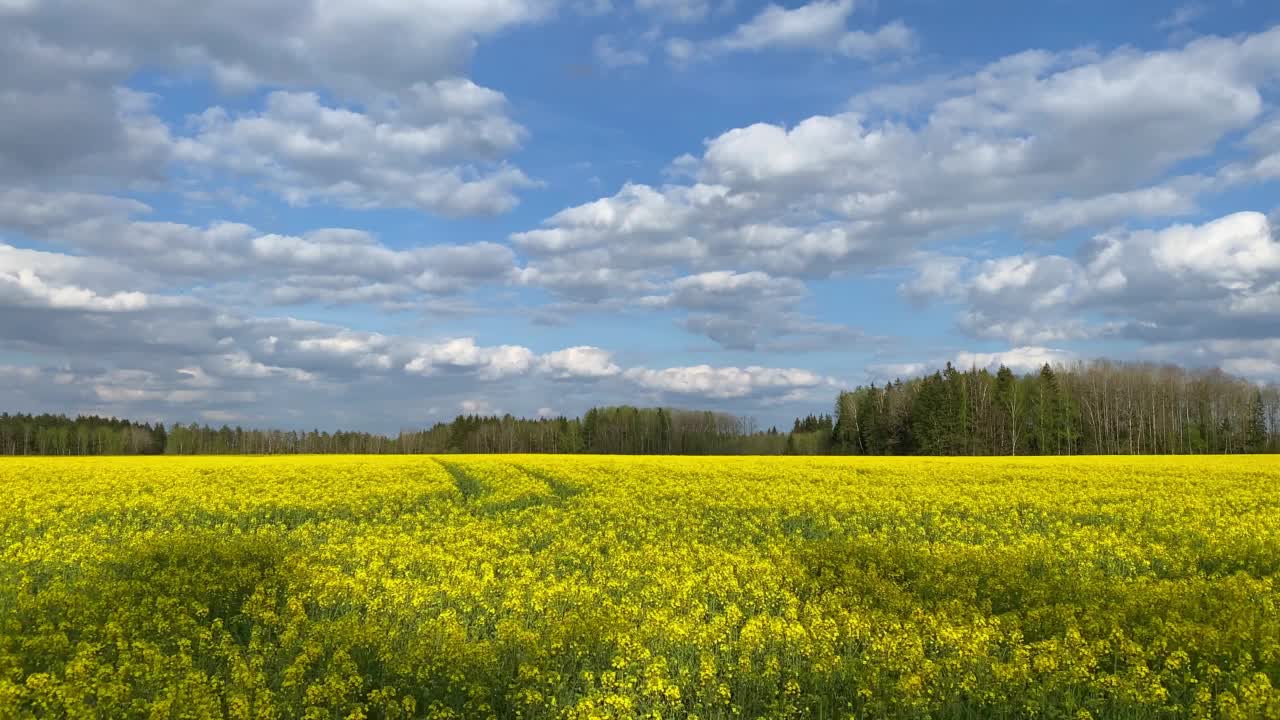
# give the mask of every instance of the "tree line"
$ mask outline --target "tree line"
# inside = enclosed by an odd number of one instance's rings
[[[260,454],[555,453],[654,454],[781,454],[787,437],[774,429],[758,432],[752,418],[723,413],[665,408],[595,407],[579,418],[562,417],[530,419],[502,416],[461,415],[423,430],[405,430],[394,436],[363,432],[248,429],[226,425],[219,427],[197,424],[149,424],[92,416],[70,418],[60,415],[0,415],[0,455]]]
[[[292,431],[192,424],[141,423],[97,416],[0,415],[0,454],[9,455],[486,453],[725,454],[1006,455],[1280,453],[1280,386],[1260,386],[1218,370],[1193,370],[1150,364],[1097,361],[1039,368],[1038,372],[1020,375],[1003,366],[996,370],[946,368],[922,377],[863,386],[839,393],[832,413],[797,418],[789,432],[759,429],[752,418],[719,412],[623,406],[592,408],[582,416],[527,419],[510,416],[462,415],[422,430],[405,430],[394,436],[362,432]]]
[[[923,377],[861,387],[838,394],[833,414],[796,422],[788,447],[792,452],[882,455],[1030,455],[1261,453],[1280,452],[1280,389],[1276,385],[1260,386],[1218,370],[1194,370],[1144,363],[1099,361],[1054,367],[1046,364],[1038,372],[1019,376],[1005,366],[996,370],[947,368]]]
[[[80,416],[73,419],[62,415],[29,415],[0,413],[0,455],[115,455],[158,454],[164,452],[167,445],[167,431],[162,423],[139,423],[110,417]]]

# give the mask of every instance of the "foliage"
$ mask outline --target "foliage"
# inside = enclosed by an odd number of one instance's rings
[[[758,433],[751,418],[707,411],[621,406],[590,409],[581,419],[564,417],[529,419],[501,416],[460,415],[452,421],[419,431],[406,430],[393,437],[364,432],[256,430],[241,427],[173,424],[167,431],[163,425],[139,424],[113,418],[15,415],[0,415],[0,455],[113,455],[165,453],[175,455],[244,454],[346,454],[499,453],[712,454],[780,454],[786,439],[774,429]]]
[[[1197,371],[1139,363],[1124,364],[1102,361],[1055,368],[1045,364],[1038,372],[1020,377],[1003,365],[994,373],[977,368],[961,371],[948,364],[942,372],[878,387],[874,384],[839,394],[836,403],[836,421],[830,436],[830,451],[839,454],[886,455],[1029,455],[1254,453],[1280,453],[1280,386],[1260,387],[1217,370]]]
[[[29,415],[0,413],[0,455],[97,455],[152,454],[163,452],[166,444],[166,431],[162,424],[153,425],[95,416],[80,416],[73,419],[58,415]]]
[[[689,458],[449,455],[380,457],[0,459],[0,716],[98,718],[1272,718],[1280,715],[1280,460],[1264,456],[1181,458]]]

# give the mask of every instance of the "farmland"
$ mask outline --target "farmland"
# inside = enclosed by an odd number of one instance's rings
[[[0,717],[385,718],[802,718],[1088,718],[1280,718],[1280,457],[944,458],[718,458],[446,455],[365,457],[6,458],[0,467]]]

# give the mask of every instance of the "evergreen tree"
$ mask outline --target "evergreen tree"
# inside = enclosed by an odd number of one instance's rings
[[[1266,420],[1266,409],[1261,390],[1257,390],[1254,395],[1251,403],[1246,433],[1246,452],[1255,453],[1261,453],[1266,451],[1268,443],[1268,432]]]

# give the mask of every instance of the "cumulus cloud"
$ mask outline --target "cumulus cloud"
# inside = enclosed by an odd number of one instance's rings
[[[710,15],[713,6],[711,0],[635,0],[635,7],[640,10],[653,15],[665,21],[676,23],[693,23],[702,21]]]
[[[1157,218],[1190,215],[1198,210],[1196,195],[1209,185],[1203,178],[1185,178],[1167,185],[1111,193],[1083,199],[1064,199],[1031,209],[1024,214],[1024,226],[1033,236],[1048,237],[1059,236],[1077,228],[1097,227],[1137,218]]]
[[[124,72],[143,64],[193,68],[207,73],[228,90],[244,90],[264,85],[321,87],[352,95],[397,91],[416,82],[455,76],[469,56],[475,39],[521,24],[537,21],[553,10],[553,3],[541,0],[430,0],[418,3],[381,3],[357,6],[314,0],[289,0],[268,5],[239,1],[195,8],[154,0],[128,2],[108,1],[82,6],[61,2],[32,3],[6,12],[6,28],[14,37],[24,37],[50,52],[68,56],[64,64],[89,65]]]
[[[708,140],[700,156],[683,156],[672,164],[692,181],[658,186],[628,183],[613,195],[561,210],[536,229],[513,234],[512,241],[530,255],[527,282],[551,286],[564,276],[551,268],[574,267],[574,276],[630,273],[658,284],[683,270],[761,272],[779,276],[811,277],[907,262],[921,244],[1000,227],[1022,227],[1039,238],[1081,227],[1111,224],[1133,216],[1162,217],[1190,212],[1200,191],[1221,185],[1221,178],[1166,177],[1183,162],[1208,155],[1228,134],[1257,127],[1265,107],[1261,90],[1280,75],[1280,27],[1250,36],[1201,39],[1178,48],[1149,52],[1027,52],[1003,58],[974,73],[884,89],[852,99],[848,113],[808,117],[792,126],[758,123],[730,130]]]
[[[923,362],[904,362],[900,363],[874,363],[867,366],[865,372],[868,382],[877,383],[884,383],[896,380],[914,378],[936,369],[935,367]]]
[[[147,308],[148,300],[145,294],[137,292],[119,292],[108,295],[101,295],[89,289],[71,285],[54,284],[46,281],[30,269],[20,269],[15,272],[0,271],[0,292],[10,302],[18,305],[46,307],[63,310],[82,310],[94,312],[123,312]]]
[[[109,0],[85,8],[61,2],[34,3],[7,11],[0,32],[0,90],[0,108],[7,120],[0,129],[0,178],[24,180],[93,178],[133,184],[164,181],[174,160],[200,171],[215,167],[235,176],[256,178],[266,188],[293,203],[333,202],[352,207],[409,207],[452,215],[493,214],[515,206],[515,192],[533,184],[521,171],[500,160],[522,142],[526,131],[507,117],[502,93],[476,85],[462,75],[477,38],[548,16],[552,0],[431,0],[425,4],[385,3],[360,8],[318,0],[289,0],[266,7],[238,1],[194,10],[163,2],[126,3]],[[179,137],[151,111],[152,98],[124,86],[143,67],[170,78],[204,73],[227,93],[273,87],[262,110],[232,113],[218,106],[195,116],[189,136]],[[326,105],[317,90],[337,101]]]
[[[482,399],[465,399],[458,403],[459,410],[463,413],[469,415],[493,416],[503,414],[502,410],[492,405],[489,401]]]
[[[612,353],[603,349],[591,346],[578,346],[548,353],[540,357],[539,368],[557,379],[582,378],[599,378],[617,376],[622,369],[612,361]]]
[[[660,186],[626,183],[616,194],[564,209],[535,229],[516,233],[511,241],[529,257],[520,282],[546,288],[572,302],[600,303],[632,296],[641,306],[684,310],[683,326],[728,348],[747,349],[761,346],[751,313],[682,307],[674,285],[682,278],[720,272],[739,278],[762,272],[777,283],[867,272],[893,265],[921,265],[920,257],[933,257],[925,271],[900,286],[901,295],[918,303],[954,290],[972,303],[961,324],[976,336],[1032,346],[1111,334],[1143,335],[1151,329],[1120,319],[1091,317],[1106,312],[1105,305],[1079,299],[1107,293],[1123,272],[1094,257],[1029,256],[987,266],[920,249],[928,244],[998,229],[1015,230],[1040,241],[1085,228],[1111,227],[1123,235],[1126,221],[1186,215],[1198,211],[1198,197],[1256,177],[1273,141],[1262,92],[1280,75],[1280,27],[1231,39],[1210,37],[1161,51],[1031,51],[1002,58],[976,72],[886,88],[852,99],[847,113],[813,116],[790,126],[760,123],[730,130],[708,140],[700,156],[682,156],[672,166],[690,180]],[[1244,149],[1256,155],[1233,180],[1230,166],[1204,175],[1170,175],[1189,161],[1207,158],[1225,138],[1246,130]],[[1257,284],[1248,296],[1234,299],[1237,309],[1269,307],[1265,284]],[[693,284],[685,306],[714,298]],[[965,287],[961,276],[977,273],[985,283]],[[1011,317],[1029,306],[1045,317]],[[1157,322],[1168,331],[1172,310]],[[1203,89],[1189,95],[1181,85]]]
[[[957,355],[954,364],[957,368],[966,369],[973,367],[991,369],[995,369],[1002,365],[1018,373],[1029,373],[1037,371],[1046,364],[1053,365],[1062,365],[1076,359],[1074,354],[1065,350],[1034,346],[1023,346],[1004,351],[994,352],[962,352]]]
[[[783,50],[813,50],[863,59],[913,51],[917,44],[915,33],[901,21],[895,21],[871,32],[847,29],[847,24],[855,8],[854,0],[815,0],[798,8],[788,8],[775,4],[768,5],[756,15],[725,36],[697,44],[686,40],[668,45],[669,57],[678,62],[742,51]]]
[[[1182,364],[1192,363],[1212,367],[1220,367],[1225,371],[1258,382],[1280,382],[1280,338],[1270,338],[1197,340],[1191,342],[1181,341],[1154,343],[1143,348],[1140,355],[1152,360]]]
[[[762,272],[709,271],[675,278],[657,291],[633,299],[637,306],[649,309],[663,309],[686,313],[679,323],[685,330],[707,338],[726,349],[789,352],[816,349],[828,349],[836,345],[861,338],[861,332],[841,324],[821,322],[798,310],[799,303],[808,295],[807,285],[795,278],[777,277]],[[646,289],[657,289],[651,283]]]
[[[459,338],[436,344],[425,344],[418,348],[413,358],[404,365],[405,372],[421,375],[431,375],[439,372],[454,371],[475,372],[480,378],[495,379],[510,375],[526,373],[535,363],[535,354],[523,346],[507,345],[487,347],[478,346],[473,338]]]
[[[473,336],[439,340],[364,331],[340,325],[291,318],[250,315],[159,291],[135,308],[128,305],[127,291],[109,289],[120,279],[112,272],[102,273],[93,261],[66,255],[0,247],[0,260],[11,266],[36,267],[62,284],[76,283],[84,294],[67,294],[39,304],[0,291],[0,333],[14,352],[61,358],[75,366],[57,376],[73,378],[68,384],[39,369],[40,389],[25,393],[23,402],[188,420],[205,410],[293,424],[292,410],[319,409],[330,427],[354,418],[366,425],[412,410],[413,396],[433,397],[432,407],[489,397],[528,397],[527,414],[555,399],[599,402],[595,391],[588,400],[574,384],[598,383],[600,396],[632,400],[637,392],[700,398],[719,404],[732,401],[739,408],[784,401],[830,384],[830,379],[805,370],[759,367],[625,368],[609,350],[593,346],[576,346],[540,353],[519,344],[481,344]],[[712,287],[733,286],[732,278],[700,279]],[[361,398],[352,408],[334,410],[343,400]],[[413,419],[403,414],[394,426]]]
[[[970,261],[966,258],[950,256],[934,253],[923,253],[913,260],[914,277],[898,286],[898,293],[917,305],[923,304],[931,299],[955,297],[962,289],[961,278]]]
[[[896,380],[907,380],[934,373],[948,363],[959,370],[984,369],[994,372],[1003,365],[1018,374],[1035,373],[1046,364],[1053,366],[1068,365],[1080,359],[1075,353],[1068,350],[1029,345],[1011,348],[1007,350],[986,352],[962,351],[951,356],[939,355],[930,361],[884,362],[869,364],[864,371],[868,383],[887,383]]]
[[[669,303],[691,309],[720,309],[741,307],[745,304],[758,302],[763,303],[784,301],[803,295],[806,291],[804,284],[792,278],[776,278],[759,271],[740,273],[729,271],[711,271],[679,278],[672,283],[672,293]]]
[[[29,308],[106,313],[137,311],[147,309],[150,300],[145,293],[123,288],[120,276],[124,271],[123,267],[108,261],[100,263],[54,253],[31,250],[0,244],[0,297],[7,304]]]
[[[217,408],[252,403],[258,398],[253,392],[223,390],[215,393],[183,387],[166,374],[139,369],[104,369],[87,365],[74,366],[0,366],[0,379],[18,381],[12,388],[19,408],[27,402],[26,410],[42,409],[51,399],[58,403],[57,410],[112,415],[127,415],[133,419],[152,421],[162,419],[165,414],[158,408],[167,408],[187,421],[227,412]]]
[[[1280,242],[1269,218],[1258,212],[1239,212],[1198,225],[1180,224],[1157,230],[1120,231],[1096,236],[1078,257],[1029,254],[1001,257],[970,264],[960,261],[958,267],[968,268],[968,274],[948,280],[957,288],[951,298],[964,306],[961,325],[975,336],[1017,342],[1039,342],[1116,335],[1151,341],[1185,338],[1217,338],[1275,333],[1280,305]]]
[[[807,370],[757,367],[715,367],[708,365],[687,366],[655,370],[641,367],[628,369],[624,373],[625,378],[644,388],[679,395],[689,395],[717,399],[739,398],[754,395],[769,395],[792,396],[799,392],[816,388],[838,386],[838,381]]]
[[[11,183],[61,179],[63,183],[102,179],[121,180],[134,185],[163,181],[171,155],[172,138],[168,127],[151,110],[150,97],[124,88],[87,86],[79,80],[68,80],[57,86],[38,88],[5,88],[5,76],[0,73],[0,112],[7,120],[0,125],[0,177]],[[27,67],[39,57],[9,58],[15,67]],[[5,51],[0,50],[0,62],[5,62]],[[5,37],[0,31],[0,46]]]
[[[504,284],[515,277],[515,255],[508,246],[487,242],[464,245],[439,244],[392,250],[366,231],[340,228],[319,229],[295,236],[264,232],[243,224],[222,222],[200,227],[178,223],[138,220],[131,217],[150,210],[143,204],[78,193],[0,192],[0,229],[10,228],[31,238],[113,260],[75,260],[80,275],[89,267],[99,282],[109,275],[117,285],[163,287],[182,280],[211,286],[231,282],[255,282],[269,301],[282,304],[317,302],[328,304],[412,304],[426,297],[460,294],[487,284]],[[35,271],[36,255],[10,250],[7,255],[0,251],[0,261],[10,267]],[[39,262],[46,263],[58,257],[65,266],[68,256],[45,254]]]
[[[276,91],[268,95],[263,111],[234,116],[221,107],[209,109],[194,119],[195,133],[176,144],[176,157],[188,162],[219,167],[242,177],[257,178],[265,187],[294,205],[327,200],[355,208],[396,207],[420,208],[447,215],[491,214],[507,211],[517,203],[514,191],[534,185],[520,170],[495,162],[486,167],[475,162],[495,161],[518,147],[527,131],[506,117],[502,95],[455,78],[430,86],[414,85],[410,99],[369,113],[322,105],[317,93]]]

